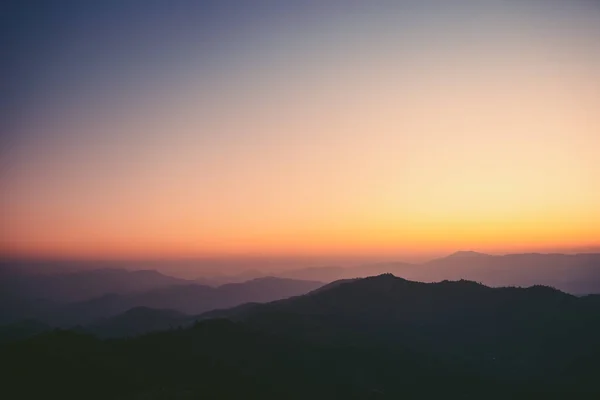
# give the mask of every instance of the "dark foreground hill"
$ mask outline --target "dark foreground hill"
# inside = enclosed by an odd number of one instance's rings
[[[465,281],[428,284],[406,281],[390,274],[331,285],[303,296],[261,305],[249,305],[220,313],[228,318],[202,321],[191,327],[126,339],[104,341],[75,332],[55,331],[2,347],[0,357],[7,368],[4,390],[24,398],[35,396],[54,396],[60,398],[282,398],[375,398],[488,398],[596,398],[600,393],[596,380],[600,372],[600,305],[594,296],[580,298],[546,287],[492,289],[474,282]]]

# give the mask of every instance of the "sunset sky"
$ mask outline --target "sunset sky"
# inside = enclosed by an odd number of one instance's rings
[[[4,11],[10,22],[2,28],[9,44],[1,79],[4,97],[0,114],[0,254],[14,256],[144,258],[254,254],[267,255],[416,255],[467,249],[492,252],[549,251],[600,246],[600,3],[591,0],[327,1],[110,1],[23,2]]]

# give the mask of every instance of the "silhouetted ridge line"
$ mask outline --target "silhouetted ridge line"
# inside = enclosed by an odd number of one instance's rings
[[[472,251],[458,251],[456,252],[451,254],[444,258],[467,258],[486,257],[492,257],[491,255],[483,253]]]
[[[535,395],[558,398],[596,398],[600,393],[596,380],[600,372],[600,296],[576,297],[545,286],[492,288],[469,280],[422,283],[384,274],[366,278],[332,283],[326,288],[291,298],[264,304],[248,304],[187,319],[183,326],[171,311],[136,308],[106,321],[104,336],[111,337],[120,328],[129,339],[104,341],[74,332],[60,331],[40,335],[0,348],[0,358],[11,367],[5,374],[5,391],[17,390],[25,399],[51,394],[66,398],[79,398],[93,388],[92,396],[99,398],[172,398],[183,397],[287,399],[322,398],[403,398],[436,399],[448,397],[511,399],[528,399]],[[155,324],[165,316],[161,331],[134,337],[143,323]],[[22,385],[20,377],[37,385]]]

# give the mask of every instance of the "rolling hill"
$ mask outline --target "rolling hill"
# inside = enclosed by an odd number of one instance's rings
[[[64,398],[80,398],[83,393],[92,398],[234,398],[245,397],[269,399],[336,398],[376,399],[461,397],[466,398],[594,398],[600,394],[596,381],[600,368],[600,306],[595,296],[578,297],[540,285],[526,288],[491,288],[472,281],[445,281],[433,284],[413,282],[387,274],[378,276],[341,282],[298,296],[265,304],[251,304],[220,312],[222,318],[201,321],[188,328],[170,330],[127,339],[103,341],[82,333],[67,331],[56,331],[0,347],[0,356],[12,367],[7,373],[5,390],[18,389],[23,396],[54,395]],[[138,309],[117,318],[134,320],[165,311]],[[37,385],[25,385],[24,379],[36,381]]]

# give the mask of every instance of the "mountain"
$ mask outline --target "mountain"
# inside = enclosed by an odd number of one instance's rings
[[[0,274],[0,325],[13,323],[25,319],[33,319],[63,326],[93,323],[96,319],[110,317],[139,306],[173,309],[192,315],[216,308],[224,308],[247,302],[264,302],[304,293],[316,288],[310,285],[294,291],[285,285],[273,284],[260,288],[260,277],[253,285],[231,286],[222,282],[238,281],[263,274],[258,270],[250,270],[237,275],[223,275],[191,281],[168,276],[152,270],[129,271],[122,269],[99,269],[65,273],[36,275],[24,265],[9,263],[0,264],[5,274]],[[460,251],[448,256],[421,264],[411,264],[399,262],[382,263],[351,267],[337,267],[307,268],[281,272],[275,275],[282,279],[303,280],[327,282],[391,273],[414,281],[431,282],[466,279],[495,287],[508,286],[528,286],[539,284],[554,287],[573,294],[582,295],[600,292],[600,254],[515,254],[500,256],[490,255],[469,251]],[[239,290],[255,292],[236,296]],[[231,301],[213,300],[228,297]],[[52,266],[46,265],[46,270],[50,271]]]
[[[7,343],[34,336],[41,333],[52,330],[50,326],[37,320],[23,320],[2,326],[0,326],[0,343]]]
[[[600,304],[597,296],[576,297],[552,288],[538,285],[526,288],[491,288],[472,281],[445,281],[437,283],[422,283],[409,281],[387,274],[379,276],[335,283],[306,295],[266,304],[257,304],[213,314],[212,317],[225,317],[261,332],[325,346],[341,346],[356,348],[406,349],[451,363],[462,370],[491,381],[529,382],[539,386],[536,390],[555,385],[566,387],[575,382],[590,390],[593,380],[592,375],[600,372]]]
[[[230,319],[211,319],[183,328],[126,339],[104,341],[78,332],[56,331],[0,347],[0,358],[11,367],[5,373],[5,392],[18,391],[22,397],[55,396],[64,398],[130,398],[229,398],[296,399],[309,398],[397,399],[438,399],[442,397],[512,399],[547,398],[598,398],[600,389],[596,383],[600,368],[600,306],[596,296],[577,297],[546,286],[493,288],[471,281],[413,282],[387,274],[335,283],[300,296],[264,304],[249,304],[222,313]],[[132,310],[135,319],[155,314],[155,310]]]
[[[0,324],[12,323],[24,319],[33,319],[44,320],[51,315],[61,315],[66,304],[74,302],[79,302],[110,294],[117,296],[188,284],[189,281],[169,276],[150,270],[129,271],[120,269],[97,269],[99,270],[83,271],[55,274],[36,275],[22,274],[6,274],[0,280]]]
[[[458,251],[448,256],[444,257],[446,259],[467,259],[482,258],[491,257],[493,256],[483,253],[481,253],[473,251]]]
[[[484,283],[490,286],[528,286],[539,284],[555,287],[567,292],[580,295],[600,292],[600,254],[512,254],[499,256],[469,251],[458,251],[448,256],[420,264],[412,264],[401,262],[378,263],[354,267],[318,267],[293,270],[275,274],[279,276],[300,279],[306,279],[330,282],[342,279],[359,278],[389,273],[416,281],[431,282],[466,279]]]
[[[122,269],[97,269],[99,270],[83,271],[48,275],[18,276],[13,276],[2,281],[3,288],[18,296],[47,300],[64,303],[68,302],[81,301],[109,293],[121,294],[145,291],[157,288],[189,283],[189,281],[165,275],[153,270],[146,270],[130,271]]]
[[[193,323],[193,318],[185,314],[173,310],[157,309],[153,309],[145,307],[137,307],[129,310],[124,313],[105,319],[84,327],[83,329],[99,337],[131,337],[154,331],[164,331]]]
[[[261,278],[269,277],[270,275],[255,269],[249,269],[236,274],[216,274],[205,276],[195,279],[196,283],[215,287],[231,283],[242,283],[251,280]]]
[[[596,339],[600,334],[600,307],[595,296],[577,297],[546,286],[492,288],[470,281],[446,281],[430,284],[408,281],[388,274],[379,276],[339,283],[305,295],[285,300],[215,313],[211,317],[226,317],[261,331],[327,345],[341,344],[354,347],[358,343],[376,343],[386,346],[406,345],[414,350],[442,354],[468,364],[474,363],[480,371],[493,374],[500,367],[504,376],[514,379],[525,376],[530,379],[553,364],[560,369],[563,364],[587,357],[589,349],[600,349]]]
[[[281,299],[306,293],[323,285],[319,282],[277,278],[268,277],[256,279],[242,283],[227,284],[217,287],[194,284],[180,285],[166,287],[138,293],[126,294],[113,294],[101,296],[87,301],[70,304],[62,308],[51,317],[51,321],[62,326],[67,326],[77,324],[89,324],[99,319],[111,317],[137,307],[144,307],[158,309],[171,309],[190,315],[199,314],[213,309],[233,307],[248,302],[266,302]]]
[[[512,320],[518,317],[531,322],[548,317],[557,318],[565,313],[582,308],[584,303],[595,303],[596,296],[577,297],[552,288],[538,285],[526,288],[509,287],[493,288],[471,281],[444,281],[436,283],[425,283],[409,281],[389,274],[373,277],[335,282],[314,291],[306,295],[264,304],[259,304],[246,308],[241,313],[234,310],[229,315],[225,309],[220,315],[243,321],[259,321],[270,315],[287,315],[302,316],[302,320],[315,318],[330,321],[342,319],[352,320],[354,324],[364,323],[367,328],[375,325],[398,326],[407,325],[409,330],[416,326],[422,328],[439,322],[470,319],[480,324],[490,324],[485,327],[497,332],[504,322],[503,317]],[[286,329],[294,330],[286,325]]]
[[[458,252],[448,257],[433,260],[424,264],[405,276],[411,279],[429,282],[447,279],[467,279],[481,282],[491,286],[529,286],[537,284],[555,287],[573,294],[583,294],[600,293],[600,254],[541,254],[535,253],[494,256],[471,252]]]
[[[343,279],[360,278],[387,273],[392,273],[398,275],[405,275],[409,271],[419,267],[412,264],[401,262],[390,262],[386,263],[369,264],[361,266],[349,267],[338,267],[334,266],[322,267],[316,267],[292,270],[277,274],[278,276],[296,279],[301,279],[316,280],[326,282],[330,282]]]

